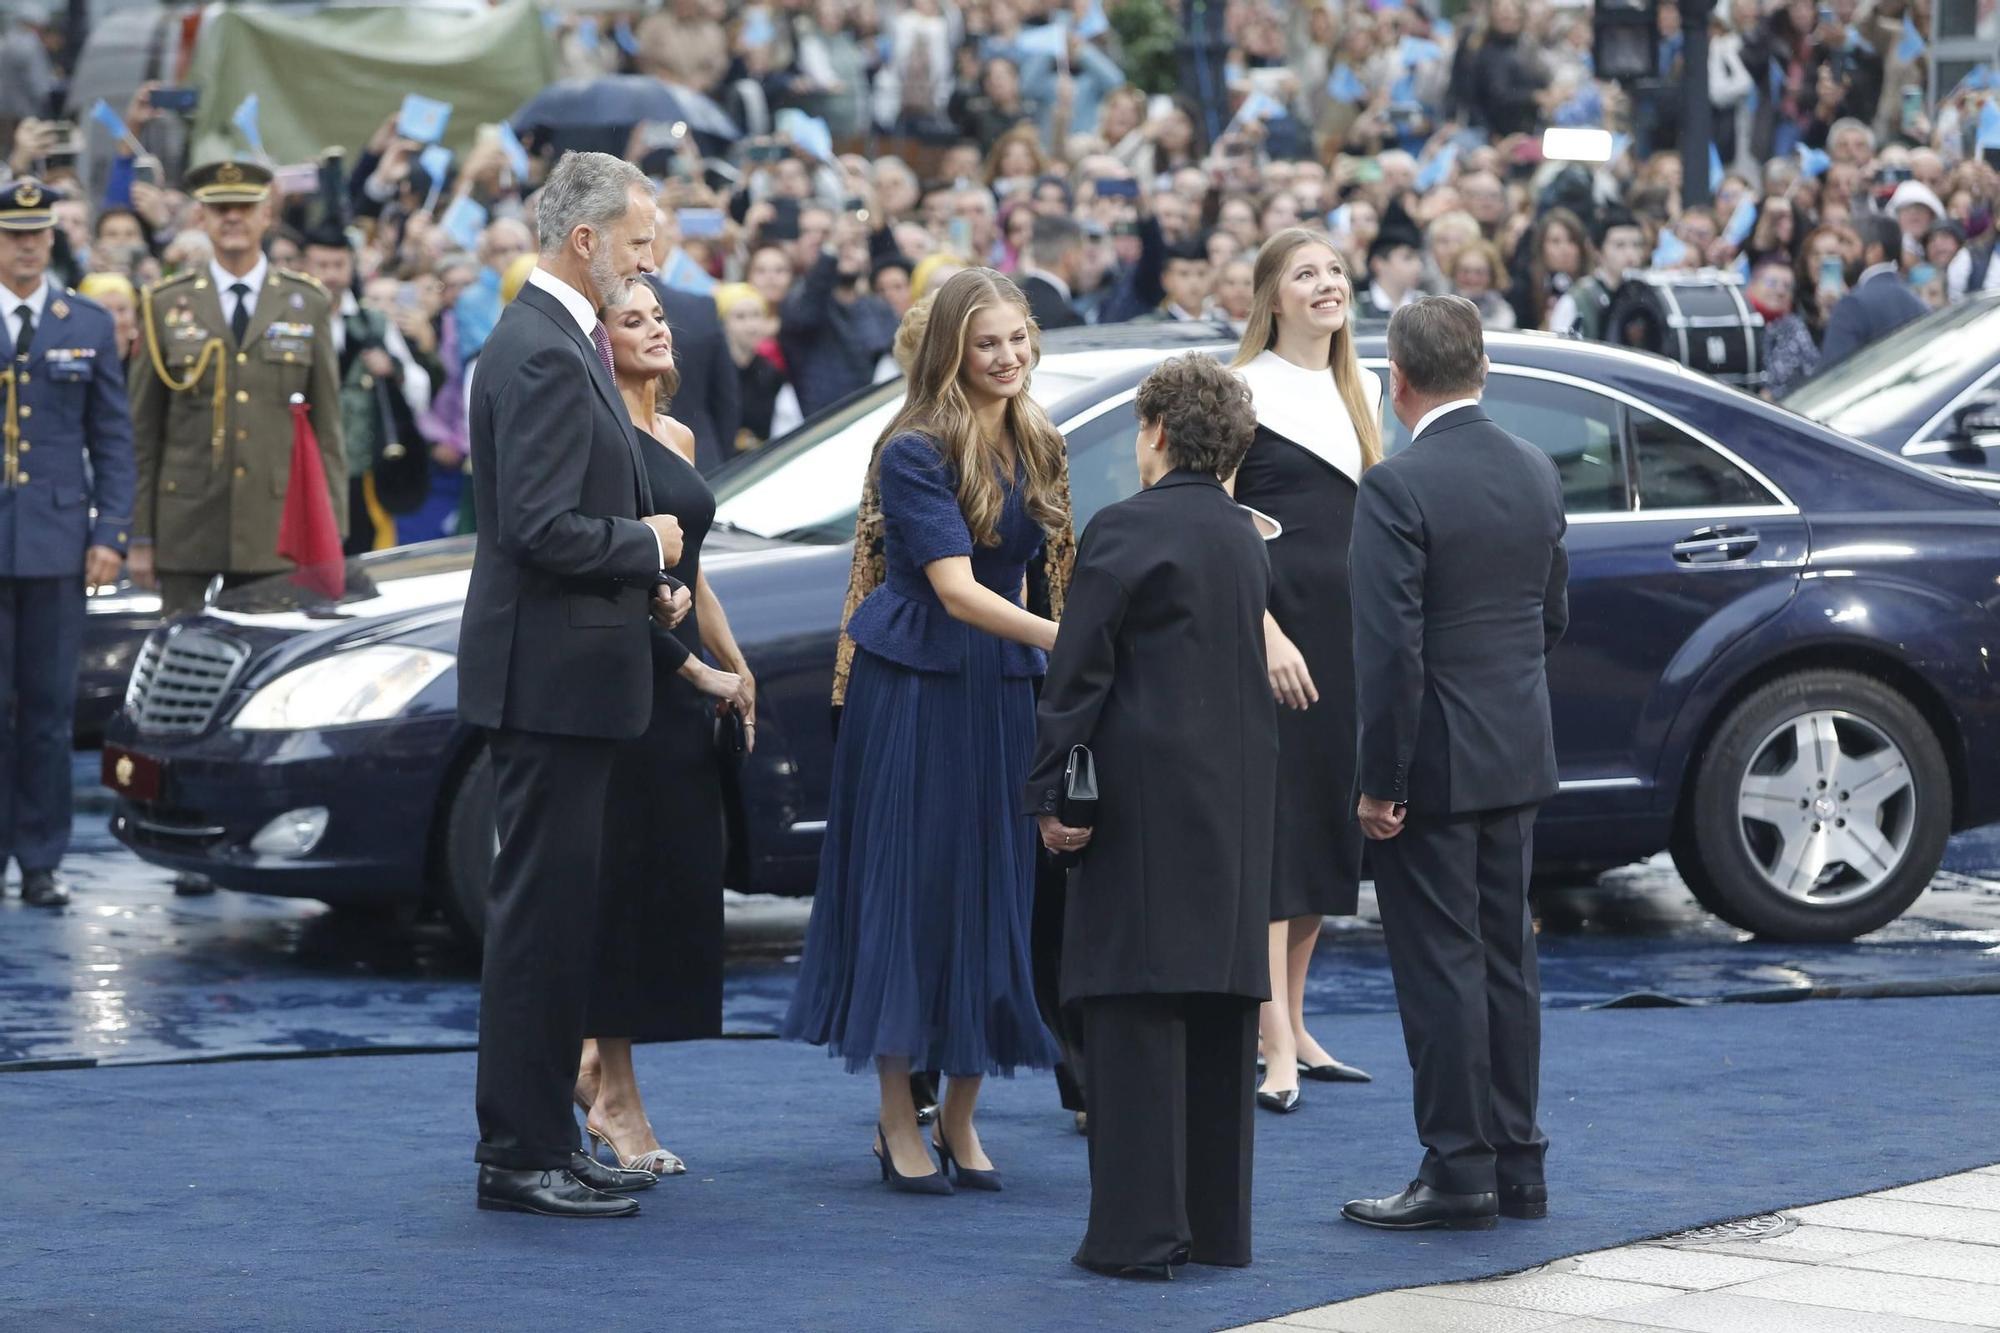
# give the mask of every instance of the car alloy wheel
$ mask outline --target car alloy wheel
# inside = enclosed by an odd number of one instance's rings
[[[1901,748],[1875,724],[1844,710],[1818,709],[1790,718],[1771,730],[1758,747],[1739,784],[1738,807],[1744,848],[1768,884],[1776,891],[1813,907],[1837,907],[1868,897],[1891,876],[1907,854],[1914,825],[1915,793],[1909,763]]]
[[[1678,811],[1673,853],[1692,891],[1723,920],[1768,938],[1797,941],[1850,941],[1893,921],[1923,892],[1940,866],[1952,822],[1953,786],[1943,744],[1932,723],[1911,699],[1881,677],[1845,669],[1809,668],[1769,680],[1738,700],[1695,754],[1689,804]]]

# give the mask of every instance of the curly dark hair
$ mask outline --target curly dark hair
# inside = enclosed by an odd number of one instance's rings
[[[1226,479],[1235,473],[1252,441],[1257,423],[1250,392],[1243,380],[1210,355],[1191,353],[1170,358],[1149,373],[1138,389],[1135,407],[1141,423],[1163,425],[1166,455],[1173,466]]]

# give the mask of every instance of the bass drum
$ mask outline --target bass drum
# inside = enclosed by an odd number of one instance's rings
[[[1736,274],[1713,269],[1693,271],[1631,271],[1606,312],[1604,341],[1657,353],[1739,388],[1753,391],[1765,381],[1762,350],[1764,319],[1749,307]]]

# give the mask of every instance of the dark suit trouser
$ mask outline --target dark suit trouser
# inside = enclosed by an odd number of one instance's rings
[[[496,807],[500,844],[490,888],[483,961],[476,1099],[481,1138],[474,1157],[481,1162],[508,1169],[544,1169],[566,1165],[580,1144],[571,1102],[585,1030],[597,926],[603,809],[618,742],[506,730],[488,732],[496,783]]]
[[[1535,806],[1457,816],[1427,817],[1412,813],[1398,837],[1370,844],[1380,909],[1413,1075],[1417,1132],[1427,1151],[1417,1176],[1434,1189],[1456,1193],[1491,1192],[1500,1184],[1541,1184],[1547,1142],[1536,1122],[1540,1044],[1539,979],[1528,893]]]
[[[1089,1151],[1092,1188],[1088,1229],[1076,1257],[1100,1265],[1156,1265],[1169,1262],[1182,1250],[1196,1263],[1241,1266],[1251,1261],[1251,1205],[1255,1045],[1258,1004],[1242,997],[1202,994],[1107,996],[1078,1002],[1089,1096]]]
[[[81,572],[74,577],[0,578],[0,874],[10,853],[24,872],[57,869],[69,844],[72,815],[71,751],[75,695],[85,611],[85,592]]]

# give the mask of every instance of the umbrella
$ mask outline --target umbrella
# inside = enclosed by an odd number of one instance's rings
[[[698,94],[671,88],[651,76],[635,74],[558,81],[541,90],[517,111],[511,120],[517,131],[555,134],[564,131],[629,127],[644,122],[664,123],[685,122],[698,132],[733,138],[740,133],[725,113],[709,99]]]

